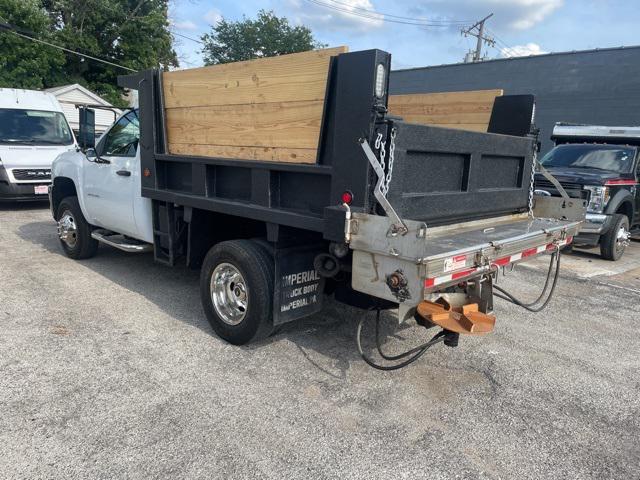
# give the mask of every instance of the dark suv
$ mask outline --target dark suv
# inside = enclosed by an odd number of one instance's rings
[[[640,127],[607,127],[557,124],[554,130],[555,147],[539,161],[560,183],[570,196],[589,200],[585,224],[574,241],[574,246],[600,247],[602,257],[611,260],[620,259],[633,234],[640,229],[640,189],[638,185],[640,178]],[[560,195],[552,183],[538,172],[535,183],[536,195]]]

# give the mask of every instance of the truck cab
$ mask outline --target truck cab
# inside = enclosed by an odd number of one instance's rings
[[[138,109],[132,109],[123,113],[105,133],[99,138],[94,147],[86,148],[84,152],[79,150],[63,154],[54,162],[53,169],[54,184],[52,189],[51,202],[52,213],[61,219],[61,228],[77,229],[77,213],[69,209],[59,212],[62,199],[71,196],[77,196],[78,207],[86,220],[94,227],[94,237],[99,236],[111,237],[110,242],[119,242],[122,249],[126,250],[127,245],[135,251],[141,248],[142,242],[153,242],[150,200],[141,196],[140,161],[138,146],[140,135],[140,127]],[[73,231],[67,233],[66,247],[72,250],[76,247]]]
[[[76,150],[76,141],[72,131],[55,96],[49,93],[29,90],[0,88],[0,201],[45,200],[51,177],[51,164],[59,154]]]
[[[569,195],[575,197],[586,196],[588,200],[588,211],[585,222],[574,242],[575,246],[593,247],[599,246],[603,258],[616,261],[621,258],[632,234],[640,230],[640,190],[638,186],[640,175],[640,127],[616,127],[556,124],[552,138],[557,145],[543,157],[540,164],[554,176]],[[536,194],[559,196],[558,188],[538,173],[535,184]]]

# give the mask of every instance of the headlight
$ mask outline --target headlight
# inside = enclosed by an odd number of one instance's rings
[[[588,206],[586,211],[593,213],[602,213],[607,204],[609,200],[610,193],[608,187],[602,186],[585,186],[584,188],[590,192],[590,197]]]

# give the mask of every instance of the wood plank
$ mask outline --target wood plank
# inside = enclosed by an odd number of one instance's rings
[[[306,101],[304,102],[288,102],[257,104],[212,106],[169,109],[166,116],[168,143],[176,144],[220,145],[239,146],[299,148],[317,149],[323,109],[323,101]]]
[[[456,92],[446,92],[422,94],[394,95],[389,96],[389,110],[391,114],[401,116],[406,122],[478,131],[486,131],[496,96],[501,96],[504,91],[498,89],[494,90],[487,90]]]
[[[169,144],[169,151],[174,154],[179,154],[221,158],[239,159],[296,163],[315,164],[317,152],[315,149],[302,149],[290,148],[268,147],[235,146],[215,145],[179,144]]]
[[[403,105],[426,104],[436,105],[439,104],[449,105],[455,103],[482,103],[493,100],[497,96],[503,95],[503,89],[490,89],[488,90],[478,90],[450,92],[441,92],[417,94],[401,94],[389,96],[389,105]]]
[[[349,51],[346,46],[253,60],[163,73],[164,104],[167,109],[181,107],[298,101],[324,101],[330,57]]]

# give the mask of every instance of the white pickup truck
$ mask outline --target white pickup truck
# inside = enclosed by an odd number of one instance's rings
[[[91,257],[96,251],[99,240],[126,251],[136,252],[150,250],[153,239],[151,200],[141,196],[140,163],[138,148],[140,130],[137,110],[130,110],[122,115],[100,138],[95,147],[85,151],[75,150],[60,155],[53,164],[52,177],[57,178],[56,187],[51,193],[51,204],[55,209],[52,213],[59,223],[59,233],[65,252],[72,258],[79,259]]]

